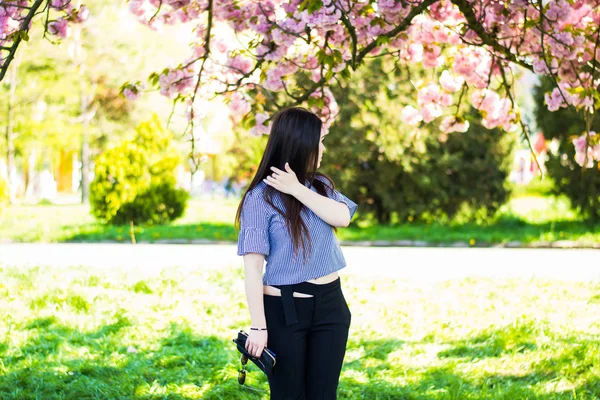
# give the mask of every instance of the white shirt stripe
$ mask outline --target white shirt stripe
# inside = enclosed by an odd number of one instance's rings
[[[250,253],[265,254],[266,265],[263,277],[263,284],[270,285],[281,285],[294,284],[321,277],[344,268],[346,264],[339,242],[332,227],[320,218],[307,207],[303,208],[301,215],[310,233],[312,251],[305,264],[302,246],[299,250],[299,254],[295,256],[291,238],[286,227],[284,217],[263,198],[263,193],[267,186],[265,182],[261,182],[247,194],[241,211],[237,254],[241,256]],[[335,189],[328,191],[328,197],[347,204],[351,219],[357,210],[357,204]],[[275,197],[274,202],[281,209],[285,211],[285,206],[279,198]],[[317,191],[312,186],[310,190]]]

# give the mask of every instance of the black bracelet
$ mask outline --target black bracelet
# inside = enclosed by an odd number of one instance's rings
[[[259,331],[265,331],[268,329],[266,328],[256,328],[252,327],[249,329]]]

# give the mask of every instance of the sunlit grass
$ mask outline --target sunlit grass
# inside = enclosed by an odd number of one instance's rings
[[[251,367],[247,382],[251,388],[241,388],[236,381],[239,359],[231,341],[239,328],[247,329],[250,321],[246,307],[241,267],[217,271],[175,268],[162,269],[58,268],[0,268],[0,399],[163,399],[268,399],[266,381],[256,368]],[[339,399],[509,399],[597,399],[600,394],[600,314],[599,287],[592,283],[522,280],[470,279],[430,283],[382,278],[373,280],[343,275],[343,289],[353,315],[350,337],[339,389]]]
[[[582,221],[570,207],[567,198],[561,197],[522,194],[516,196],[500,209],[495,220],[484,223],[459,222],[443,223],[409,223],[385,225],[364,223],[354,223],[348,228],[340,229],[338,233],[340,240],[358,241],[371,240],[416,240],[442,244],[460,241],[474,245],[504,243],[515,241],[526,243],[544,241],[573,240],[588,245],[600,242],[600,224],[589,224]],[[28,206],[11,206],[0,218],[0,239],[20,242],[111,241],[128,242],[132,240],[129,226],[106,226],[96,222],[90,214],[88,206],[76,205],[50,205]],[[237,235],[233,227],[233,222],[238,203],[237,199],[216,198],[212,200],[191,200],[184,217],[169,225],[149,227],[136,226],[134,232],[135,240],[154,242],[163,240],[187,242],[199,239],[237,241]]]

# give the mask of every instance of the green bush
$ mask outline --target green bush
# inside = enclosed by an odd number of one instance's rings
[[[126,224],[132,221],[137,224],[160,224],[167,223],[181,216],[185,210],[188,193],[175,187],[175,170],[181,159],[177,151],[171,143],[171,137],[161,126],[158,119],[155,115],[152,120],[141,124],[137,127],[134,138],[104,152],[96,160],[94,179],[90,186],[90,200],[93,216],[111,224]]]
[[[132,220],[145,224],[151,225],[156,224],[165,224],[178,218],[183,215],[189,195],[185,190],[175,188],[173,182],[164,182],[166,183],[153,184],[146,190],[138,194],[132,202],[126,203],[119,209],[113,219],[113,223],[118,224],[125,224]]]
[[[599,162],[594,162],[594,167],[589,169],[580,167],[574,160],[575,150],[571,140],[585,131],[585,123],[581,115],[570,109],[562,108],[554,112],[549,112],[544,102],[544,92],[552,90],[553,86],[551,78],[541,78],[539,84],[534,87],[534,97],[536,105],[535,116],[536,122],[543,132],[546,139],[556,139],[560,142],[557,153],[549,152],[546,167],[548,173],[554,182],[553,192],[558,195],[563,194],[568,197],[573,208],[577,210],[581,216],[591,221],[600,221],[600,166]],[[600,132],[600,116],[596,112],[591,127],[593,131]]]
[[[410,77],[405,70],[394,69],[378,58],[353,75],[353,79],[344,86],[331,88],[339,102],[340,114],[325,140],[326,150],[323,159],[323,171],[332,177],[343,193],[360,203],[361,218],[369,219],[382,223],[411,221],[458,220],[480,221],[489,219],[508,198],[510,193],[507,179],[510,169],[515,136],[499,129],[489,130],[481,125],[479,115],[472,110],[467,116],[471,125],[467,132],[444,134],[438,130],[439,119],[417,128],[405,125],[400,117],[403,106],[413,101],[410,79],[418,80],[421,71],[411,71]]]

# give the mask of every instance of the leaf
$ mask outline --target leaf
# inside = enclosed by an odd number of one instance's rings
[[[307,9],[309,14],[311,14],[318,10],[322,8],[323,4],[322,0],[304,0],[299,6],[298,8],[300,12],[306,9]]]
[[[343,57],[341,51],[337,49],[335,49],[333,53],[333,58],[335,63],[338,64],[342,63],[343,61]]]
[[[325,76],[325,80],[327,81],[331,80],[332,76],[333,78],[334,72],[334,71],[330,69],[331,70],[328,70]]]
[[[351,75],[351,74],[348,67],[345,67],[340,73],[341,77],[345,79],[349,79]]]
[[[29,41],[29,36],[27,31],[25,30],[21,30],[19,33],[21,39],[27,42]]]
[[[376,43],[378,47],[379,46],[390,43],[391,39],[389,36],[380,36],[376,39]]]

